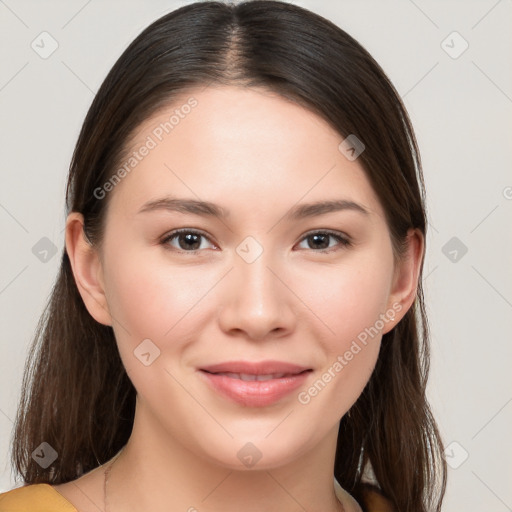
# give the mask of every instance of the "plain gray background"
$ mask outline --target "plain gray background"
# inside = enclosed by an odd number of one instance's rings
[[[445,510],[512,510],[512,443],[510,433],[512,414],[511,356],[512,304],[512,174],[511,170],[512,112],[512,1],[342,0],[296,0],[296,4],[319,13],[340,26],[366,47],[384,69],[406,102],[419,141],[427,189],[430,226],[425,271],[425,285],[432,335],[432,357],[429,397],[445,441],[450,468]],[[21,484],[13,479],[8,458],[10,437],[20,391],[22,372],[27,350],[56,273],[64,243],[64,189],[67,171],[78,133],[93,96],[116,59],[141,30],[162,15],[190,1],[30,1],[0,0],[0,65],[1,153],[0,223],[1,229],[0,302],[1,319],[0,434],[0,492]],[[54,39],[58,45],[54,53],[43,59],[30,44],[42,46],[48,51]],[[41,253],[41,247],[51,247],[49,240],[57,247],[56,255]]]

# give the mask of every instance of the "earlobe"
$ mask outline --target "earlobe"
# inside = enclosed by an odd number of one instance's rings
[[[392,309],[397,312],[393,321],[389,322],[385,329],[383,330],[383,334],[389,331],[403,318],[414,302],[416,297],[418,285],[419,274],[423,260],[424,252],[424,237],[422,232],[418,229],[410,229],[407,233],[407,249],[402,260],[397,264],[393,279],[392,287],[388,302],[388,308]]]
[[[112,325],[111,317],[106,298],[102,276],[102,266],[97,249],[92,246],[85,236],[83,228],[84,224],[83,219],[83,215],[77,212],[73,212],[68,215],[66,223],[66,249],[71,265],[75,281],[81,296],[87,309],[93,318],[100,323],[108,326]]]

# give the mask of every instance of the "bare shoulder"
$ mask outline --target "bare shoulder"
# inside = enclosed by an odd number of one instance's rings
[[[74,480],[62,484],[52,485],[53,489],[60,494],[81,512],[98,512],[98,510],[103,510],[103,468],[97,468]]]

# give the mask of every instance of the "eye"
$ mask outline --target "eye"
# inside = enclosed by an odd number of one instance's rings
[[[209,238],[201,232],[191,229],[186,228],[173,231],[164,237],[160,243],[165,246],[178,251],[194,253],[202,249],[208,248],[202,244],[202,239],[209,241]],[[312,248],[316,252],[326,253],[336,250],[336,245],[343,247],[351,246],[351,242],[347,236],[339,232],[323,231],[316,231],[308,234],[301,239],[309,244],[307,248]],[[331,244],[332,239],[337,243]],[[173,244],[176,240],[177,246]],[[210,242],[214,247],[216,246]]]
[[[201,249],[206,248],[201,243],[201,239],[209,240],[204,234],[198,231],[190,229],[179,229],[170,233],[162,239],[160,243],[165,246],[169,246],[173,249],[184,252],[189,252],[193,253]],[[179,247],[177,247],[170,242],[176,240]]]
[[[316,231],[308,234],[302,239],[308,243],[309,248],[317,249],[313,252],[320,252],[324,253],[331,252],[336,249],[336,244],[332,245],[330,244],[329,239],[333,239],[338,242],[338,245],[342,247],[347,247],[351,246],[351,242],[348,237],[339,232],[323,231]]]

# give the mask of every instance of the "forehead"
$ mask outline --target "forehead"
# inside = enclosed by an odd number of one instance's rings
[[[168,194],[200,198],[242,207],[257,203],[260,210],[266,204],[292,205],[300,200],[333,199],[349,196],[377,213],[382,214],[378,201],[359,161],[349,161],[339,149],[343,137],[318,115],[272,92],[263,89],[221,86],[189,89],[139,126],[131,140],[129,152],[119,167],[124,166],[128,171],[115,189],[113,201],[119,196],[132,210],[149,199]]]

